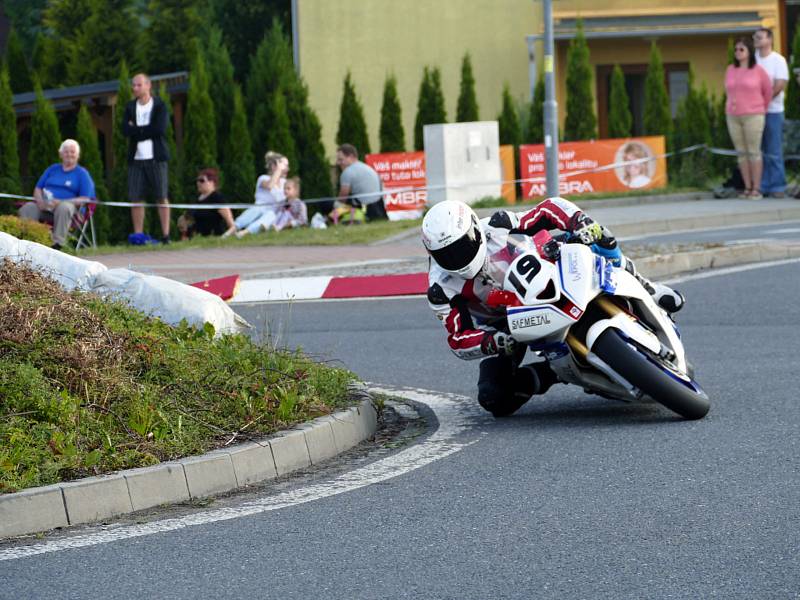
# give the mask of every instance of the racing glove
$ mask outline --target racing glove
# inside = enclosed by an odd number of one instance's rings
[[[616,266],[622,266],[623,255],[615,238],[607,228],[602,227],[602,238],[590,246],[593,252],[611,261]]]
[[[509,356],[513,355],[516,347],[516,340],[508,334],[501,331],[486,332],[481,343],[481,350],[484,355],[502,355]]]
[[[571,232],[572,236],[579,239],[583,244],[590,245],[601,240],[603,236],[603,228],[596,222],[584,213],[578,213],[571,228]]]

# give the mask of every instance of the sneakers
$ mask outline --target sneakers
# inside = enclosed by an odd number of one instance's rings
[[[656,303],[663,309],[669,313],[674,313],[679,311],[685,303],[685,298],[681,293],[663,284],[650,282],[653,289],[651,294]]]

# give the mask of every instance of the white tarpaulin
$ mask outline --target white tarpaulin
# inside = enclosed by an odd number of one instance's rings
[[[125,302],[133,308],[148,315],[156,317],[171,325],[178,325],[184,318],[189,324],[201,326],[205,323],[213,324],[216,334],[240,333],[250,326],[219,297],[196,287],[158,276],[146,275],[125,269],[109,269],[101,263],[78,258],[33,242],[18,239],[0,231],[0,259],[7,257],[16,262],[21,263],[57,281],[67,290],[91,291],[101,295]]]

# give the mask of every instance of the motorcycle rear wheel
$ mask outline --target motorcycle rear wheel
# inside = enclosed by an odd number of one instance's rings
[[[600,335],[593,346],[592,351],[618,373],[634,386],[661,404],[685,418],[692,420],[703,418],[710,410],[710,402],[705,392],[694,383],[690,386],[666,372],[664,367],[658,366],[652,359],[630,345],[624,340],[616,329],[609,328]]]

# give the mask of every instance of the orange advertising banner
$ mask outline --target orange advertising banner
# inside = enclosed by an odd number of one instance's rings
[[[664,187],[667,183],[667,172],[666,159],[661,156],[665,153],[664,136],[620,139],[606,139],[584,142],[559,142],[559,195],[566,195],[611,191],[626,191]],[[522,182],[522,195],[527,198],[546,195],[545,171],[545,147],[541,144],[520,146],[520,165],[522,178],[535,180]],[[587,172],[603,167],[607,167],[601,171]]]
[[[384,190],[384,202],[389,220],[411,219],[420,218],[424,211],[427,199],[425,164],[425,155],[423,151],[417,152],[405,152],[374,154],[368,154],[365,158],[365,162],[375,170],[381,178]]]
[[[501,145],[499,148],[499,156],[501,163],[501,167],[503,183],[501,189],[501,195],[507,203],[512,204],[516,201],[516,184],[514,181],[516,178],[516,172],[514,156],[514,145]]]

